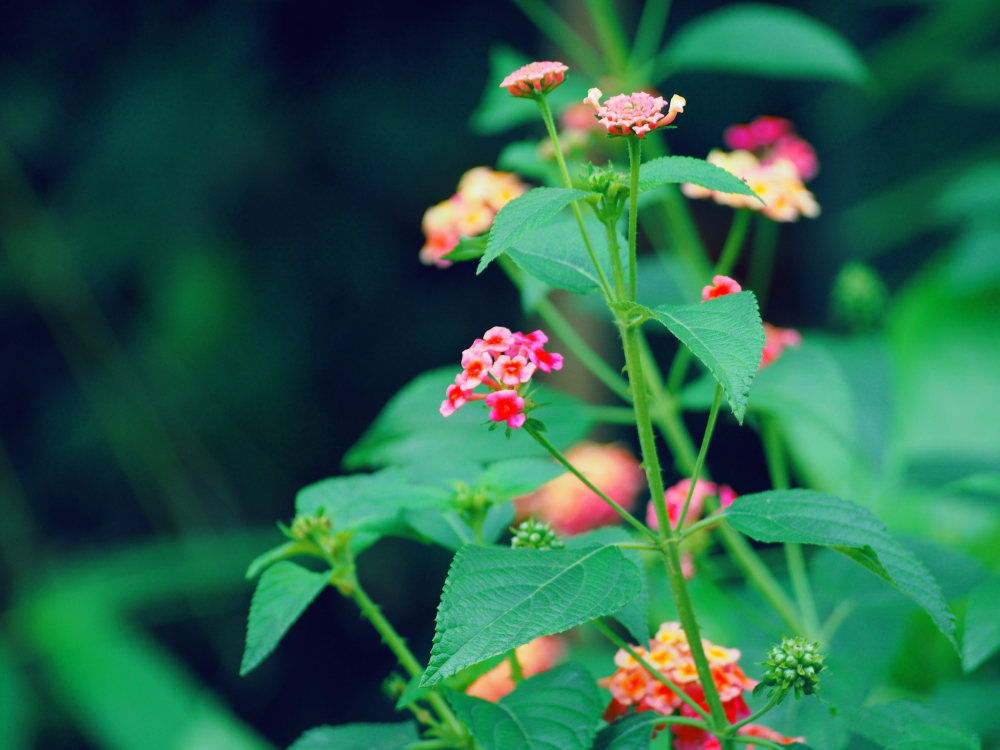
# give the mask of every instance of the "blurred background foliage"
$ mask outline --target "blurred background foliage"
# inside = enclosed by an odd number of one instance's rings
[[[248,561],[277,538],[272,520],[289,517],[297,488],[338,471],[341,458],[390,395],[419,372],[453,361],[473,332],[516,319],[517,295],[495,270],[476,280],[468,263],[445,272],[417,264],[422,211],[451,194],[462,171],[495,162],[508,136],[468,124],[490,79],[488,51],[501,41],[539,59],[564,57],[513,5],[279,2],[6,3],[0,11],[0,336],[4,358],[0,438],[0,746],[7,748],[263,748],[286,745],[310,725],[390,718],[378,688],[392,661],[349,604],[326,592],[271,658],[248,679],[237,679],[250,586],[241,577]],[[997,504],[1000,449],[1000,4],[986,0],[806,2],[793,5],[839,32],[859,49],[872,74],[864,87],[794,75],[762,77],[708,71],[677,73],[663,88],[686,95],[689,108],[669,138],[673,152],[701,156],[720,144],[723,128],[763,113],[790,117],[819,153],[822,170],[813,185],[824,215],[783,230],[767,319],[806,330],[839,368],[832,389],[847,390],[854,451],[819,441],[794,456],[800,477],[871,506],[896,531],[908,535],[961,612],[970,589],[1000,565]],[[1000,733],[993,710],[1000,687],[996,657],[962,681],[958,661],[926,623],[880,589],[843,628],[831,669],[882,700],[918,699],[995,744]],[[428,648],[446,553],[400,540],[360,563],[372,595],[420,653]],[[891,299],[882,321],[859,335],[855,319],[831,315],[831,291],[842,267],[862,260],[883,279]],[[731,589],[716,589],[706,577],[697,596],[718,639],[762,654],[768,629],[740,627]],[[763,460],[732,424],[723,426],[711,459],[745,492],[764,487]],[[868,587],[820,556],[812,568],[833,607],[839,593]],[[728,211],[703,203],[692,207],[703,239],[718,249],[729,226]],[[669,31],[723,2],[675,2]],[[814,705],[811,740],[826,748],[817,733],[847,731]],[[594,37],[581,3],[559,8],[586,39]],[[637,2],[617,2],[629,30],[639,18]],[[542,137],[538,123],[513,130],[517,138]],[[866,465],[860,474],[848,464],[860,452]]]

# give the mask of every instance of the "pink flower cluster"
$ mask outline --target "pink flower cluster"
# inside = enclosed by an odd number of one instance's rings
[[[615,655],[616,673],[597,682],[611,692],[612,698],[604,714],[605,720],[611,722],[625,715],[632,706],[636,712],[653,711],[662,715],[677,715],[694,718],[699,716],[673,690],[655,678],[628,652],[621,648]],[[692,700],[708,711],[703,687],[700,682],[686,635],[678,622],[667,622],[662,624],[646,648],[641,646],[634,647],[635,652],[652,664],[657,671],[677,686]],[[703,638],[702,642],[715,685],[729,721],[733,722],[751,715],[743,696],[744,691],[753,689],[757,682],[747,677],[738,664],[740,650],[720,647]],[[719,750],[718,740],[698,727],[671,724],[674,750]],[[749,724],[740,729],[740,734],[768,738],[784,744],[805,740],[801,738],[786,738],[765,727]],[[656,728],[662,732],[663,724]]]
[[[780,328],[764,322],[765,343],[759,368],[762,368],[771,364],[778,359],[786,347],[796,347],[801,344],[802,336],[797,330],[789,328]]]
[[[563,82],[568,67],[561,62],[551,61],[539,61],[529,63],[516,70],[505,77],[500,86],[514,96],[521,97],[532,97],[550,91]]]
[[[738,496],[727,484],[719,486],[712,482],[700,479],[696,483],[687,512],[682,526],[688,526],[698,521],[703,514],[705,500],[709,497],[717,495],[722,508],[728,508]],[[690,479],[683,479],[665,491],[664,496],[669,522],[672,527],[677,528],[690,486]],[[696,573],[692,552],[684,550],[681,556],[681,565],[684,576],[689,579]],[[655,530],[659,528],[654,504],[650,502],[647,508],[646,521],[648,526]]]
[[[495,171],[487,167],[476,167],[466,172],[459,181],[457,192],[450,198],[429,208],[423,216],[422,227],[425,237],[425,243],[419,254],[421,262],[443,268],[450,266],[452,262],[442,257],[453,249],[462,237],[475,236],[489,229],[498,211],[510,201],[526,192],[527,186],[514,174]]]
[[[610,135],[635,135],[642,138],[651,131],[669,124],[676,118],[677,114],[683,112],[687,101],[679,95],[673,95],[668,103],[664,98],[644,92],[635,92],[629,95],[621,94],[612,97],[601,103],[602,92],[596,88],[591,88],[585,101],[593,106],[599,121]],[[669,108],[665,114],[661,110],[665,107]]]
[[[788,119],[770,116],[760,116],[751,123],[734,125],[728,128],[722,137],[730,149],[753,152],[764,165],[780,159],[786,159],[793,163],[802,181],[807,182],[814,178],[818,172],[819,166],[815,151],[811,145],[795,133],[794,126]]]
[[[448,417],[467,402],[482,400],[492,409],[487,416],[494,422],[506,422],[508,427],[518,429],[526,422],[525,401],[520,392],[538,369],[545,373],[562,368],[563,358],[560,354],[546,351],[543,347],[549,338],[539,329],[528,335],[504,327],[494,326],[463,352],[461,363],[463,370],[455,377],[455,383],[447,388],[445,399],[439,408],[442,416]],[[482,384],[492,391],[488,394],[476,393],[473,389]]]
[[[620,517],[609,505],[571,473],[567,472],[543,485],[533,492],[514,500],[518,519],[533,517],[550,523],[553,530],[562,535],[577,535],[598,527],[617,523]],[[615,444],[598,444],[584,441],[567,450],[566,457],[591,483],[628,511],[634,508],[638,492],[645,484],[644,473],[635,457],[623,447]]]
[[[742,291],[741,285],[730,277],[723,275],[715,275],[712,280],[712,284],[703,287],[702,294],[702,300],[706,301],[730,294]]]

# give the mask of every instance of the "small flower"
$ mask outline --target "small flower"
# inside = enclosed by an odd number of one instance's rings
[[[511,542],[511,548],[546,549],[561,549],[566,545],[550,527],[549,523],[529,518],[518,525],[514,532]]]
[[[703,301],[705,301],[726,295],[742,291],[740,284],[730,277],[722,275],[717,275],[713,277],[712,284],[704,287],[702,291],[702,295]]]
[[[496,380],[505,385],[514,387],[529,381],[536,368],[535,364],[529,362],[525,356],[519,355],[512,357],[505,355],[501,355],[494,364],[491,373]]]
[[[789,328],[780,328],[764,322],[763,326],[765,334],[765,345],[763,349],[759,369],[769,365],[778,359],[786,347],[796,347],[800,345],[802,340],[801,334],[797,330]]]
[[[678,95],[673,95],[669,103],[661,97],[651,95],[645,92],[635,92],[630,95],[620,94],[610,98],[601,104],[599,100],[602,94],[599,89],[591,88],[585,101],[593,106],[600,122],[610,135],[635,135],[641,138],[653,130],[668,125],[675,119],[677,114],[684,111],[686,100]],[[668,109],[666,115],[661,111],[666,105]]]
[[[568,67],[560,62],[552,61],[537,61],[525,65],[506,76],[499,87],[504,88],[512,95],[520,97],[530,97],[550,91],[562,82]]]
[[[469,349],[465,350],[461,361],[463,371],[459,377],[462,378],[461,385],[470,390],[481,384],[489,374],[494,364],[491,356],[485,349],[477,348],[475,345]]]
[[[456,411],[467,402],[474,399],[475,395],[470,388],[465,387],[464,382],[458,382],[462,375],[456,376],[456,383],[448,387],[446,393],[446,398],[442,403],[439,410],[442,416],[447,417]]]
[[[525,402],[523,398],[519,396],[515,390],[504,389],[488,394],[485,399],[486,405],[492,408],[487,417],[494,422],[506,422],[508,427],[515,429],[522,427],[526,420],[526,416],[523,412]]]
[[[556,665],[564,656],[566,649],[563,639],[558,636],[542,636],[516,648],[515,653],[524,678],[547,671]],[[501,663],[474,681],[465,691],[467,695],[495,702],[515,689],[511,674],[510,660],[504,659]]]
[[[482,341],[483,345],[488,351],[496,353],[502,353],[514,345],[515,341],[512,333],[509,328],[497,326],[488,330],[484,335]]]
[[[575,476],[567,472],[545,484],[530,494],[514,499],[518,518],[535,517],[549,522],[559,534],[573,535],[615,523],[620,519],[617,513]],[[612,444],[604,445],[583,441],[567,451],[566,457],[590,481],[610,498],[628,510],[634,507],[637,495],[644,482],[644,474],[637,460],[623,447]]]
[[[778,159],[787,159],[793,163],[802,181],[807,182],[814,178],[818,172],[819,167],[818,160],[814,149],[807,141],[795,135],[787,135],[778,139],[770,149],[770,154],[764,159],[764,163]]]

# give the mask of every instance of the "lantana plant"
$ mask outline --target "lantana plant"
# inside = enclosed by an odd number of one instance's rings
[[[270,653],[303,610],[329,585],[354,602],[397,659],[401,673],[387,676],[387,690],[407,721],[314,728],[293,745],[296,750],[343,747],[578,750],[658,747],[693,750],[802,746],[814,740],[781,705],[801,700],[824,712],[823,683],[836,680],[823,658],[846,612],[818,607],[804,544],[832,548],[911,597],[954,644],[955,622],[931,574],[870,512],[846,498],[792,484],[789,439],[776,419],[803,335],[762,321],[760,309],[770,281],[773,247],[756,247],[747,280],[736,273],[751,222],[773,239],[777,224],[820,215],[816,197],[804,186],[820,168],[815,151],[787,119],[767,115],[725,131],[728,152],[712,150],[707,159],[664,155],[667,135],[707,104],[693,91],[661,97],[640,79],[643,65],[606,71],[600,81],[622,87],[608,96],[562,61],[527,63],[491,84],[511,97],[510,106],[536,109],[549,139],[528,158],[549,183],[531,188],[519,174],[475,166],[459,178],[455,195],[427,209],[420,261],[446,269],[465,260],[510,279],[543,327],[522,334],[510,313],[455,343],[455,365],[419,376],[396,396],[344,459],[347,468],[375,470],[328,479],[300,491],[286,541],[255,560],[248,575],[260,578],[251,606],[242,672],[251,670]],[[380,538],[394,534],[441,546],[455,553],[440,598],[433,643],[410,647],[364,590],[354,562]],[[709,588],[721,564],[743,578],[760,599],[750,615],[774,626],[771,647],[703,627],[692,590]],[[759,445],[774,489],[748,493],[707,460],[716,424],[729,412],[750,447]],[[704,253],[680,228],[668,242],[661,221],[683,223],[683,197],[712,199],[734,211],[724,246]],[[549,296],[551,289],[598,295],[621,352],[607,362]],[[696,271],[674,299],[644,285],[641,231],[667,256],[684,255]],[[572,370],[588,370],[619,403],[590,406],[558,389]],[[573,144],[564,148],[551,101],[578,74],[588,92],[560,113]],[[599,443],[587,438],[596,426],[619,431],[619,442]],[[772,548],[779,544],[788,578],[774,571]],[[289,558],[314,559],[307,568]]]

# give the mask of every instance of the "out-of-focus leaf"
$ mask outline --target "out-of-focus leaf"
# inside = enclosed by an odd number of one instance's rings
[[[337,726],[325,726],[306,731],[288,750],[403,750],[419,739],[415,722],[406,722],[383,724],[360,723]]]
[[[647,255],[639,257],[637,277],[638,283],[637,299],[641,304],[651,307],[661,304],[695,304],[701,299],[700,294],[699,280],[693,277],[684,264],[672,254],[664,257]]]
[[[782,490],[740,496],[724,513],[729,523],[739,531],[760,542],[788,542],[828,546],[844,554],[903,591],[921,606],[957,650],[954,617],[948,608],[938,584],[920,561],[889,534],[884,524],[867,510],[850,502],[822,493],[809,490]]]
[[[965,625],[962,643],[962,663],[964,671],[969,672],[975,669],[1000,648],[1000,577],[993,574],[971,592],[965,619]]]
[[[653,730],[657,723],[655,711],[652,715],[646,712],[632,714],[616,721],[603,728],[598,734],[594,743],[593,750],[648,750]]]
[[[522,176],[550,184],[557,181],[559,177],[558,170],[553,159],[544,162],[539,156],[539,141],[518,141],[509,144],[502,150],[497,158],[497,165],[499,169],[512,171]]]
[[[618,612],[640,594],[642,582],[638,569],[615,547],[602,546],[579,550],[520,550],[467,546],[456,554],[444,586],[430,659],[421,684],[431,685],[489,657],[504,653],[539,636],[559,633],[587,621]]]
[[[260,555],[253,560],[248,567],[245,576],[248,580],[254,578],[271,565],[281,560],[309,550],[309,546],[302,542],[298,541],[290,541],[273,548]]]
[[[501,536],[515,521],[515,507],[513,501],[508,501],[492,505],[489,509],[483,523],[482,532],[483,541],[488,544],[496,542]]]
[[[540,486],[566,472],[562,467],[552,459],[532,458],[519,458],[495,462],[488,466],[476,483],[477,487],[492,493],[497,497],[505,500],[532,492]]]
[[[742,194],[760,199],[752,189],[742,180],[726,170],[702,159],[684,156],[664,156],[644,163],[640,169],[640,190],[647,191],[671,183],[693,183],[717,192]]]
[[[489,236],[486,250],[477,267],[477,274],[481,273],[489,264],[508,249],[555,217],[563,208],[573,201],[588,195],[586,191],[568,188],[544,187],[534,189],[512,200],[500,209],[494,220]]]
[[[483,235],[472,237],[461,237],[457,245],[450,251],[442,257],[453,262],[459,262],[477,259],[481,257],[486,250],[487,236]]]
[[[246,644],[240,669],[241,676],[249,673],[272,652],[288,630],[325,587],[329,578],[329,573],[315,573],[288,561],[281,561],[266,570],[262,575],[253,596],[248,619]]]
[[[432,508],[410,508],[402,511],[402,520],[420,534],[434,542],[455,552],[464,545],[475,542],[475,533],[456,513]]]
[[[515,690],[495,703],[457,693],[451,695],[452,703],[486,750],[540,750],[547,748],[562,750],[589,750],[595,735],[602,706],[602,697],[593,677],[577,664],[570,663],[536,675],[521,682]]]
[[[502,132],[518,125],[533,122],[541,123],[540,113],[534,102],[528,99],[515,97],[499,87],[500,83],[509,73],[532,61],[527,55],[502,45],[497,45],[490,49],[490,71],[481,100],[471,118],[472,130],[482,134],[492,134]],[[570,104],[582,101],[586,94],[587,86],[584,80],[571,71],[567,75],[565,81],[547,96],[552,112],[557,113]]]
[[[699,304],[674,306],[662,305],[651,310],[655,319],[664,325],[708,368],[712,375],[723,388],[735,417],[741,424],[750,394],[750,387],[757,373],[764,344],[764,333],[755,295],[750,291],[727,295]]]
[[[934,201],[934,210],[938,217],[946,221],[959,221],[982,215],[996,217],[1000,209],[1000,195],[997,194],[996,185],[1000,183],[1000,159],[977,164],[960,172],[948,183]]]
[[[22,673],[15,654],[6,640],[0,637],[0,746],[8,750],[28,750],[33,746],[33,738],[36,732],[38,715],[35,697]]]
[[[435,370],[420,375],[393,396],[374,422],[344,457],[344,466],[350,469],[377,467],[392,464],[421,464],[436,456],[448,456],[453,463],[492,462],[507,458],[548,455],[535,441],[515,430],[508,440],[503,429],[488,430],[486,412],[479,403],[468,404],[446,419],[437,411],[447,388],[452,383],[459,368],[455,367]],[[542,387],[534,389],[534,400],[545,405],[532,414],[546,423],[548,439],[563,450],[586,435],[593,424],[576,398]]]
[[[877,743],[888,750],[980,750],[981,745],[978,739],[950,726],[946,718],[930,712],[924,707],[912,702],[899,701],[892,703],[860,709],[849,709],[845,712],[852,730],[857,734]]]
[[[517,241],[507,252],[508,256],[524,271],[549,286],[566,290],[578,294],[588,294],[599,288],[599,277],[589,256],[577,223],[571,216],[554,220]],[[607,250],[606,230],[596,218],[586,216],[583,222],[606,279],[612,279],[612,273],[609,254]],[[627,247],[624,237],[619,234],[618,239],[619,255],[623,253]]]
[[[689,22],[674,34],[658,60],[655,81],[677,71],[702,70],[785,78],[805,78],[833,80],[863,86],[869,82],[869,73],[860,55],[847,40],[825,25],[794,9],[762,4],[747,3],[729,6],[705,14]]]

